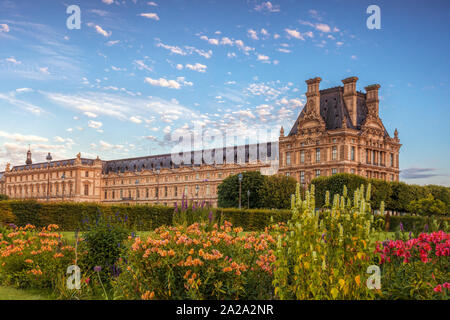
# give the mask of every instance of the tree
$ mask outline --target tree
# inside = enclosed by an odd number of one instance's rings
[[[409,209],[411,213],[415,213],[424,216],[437,215],[441,215],[448,214],[448,208],[445,203],[438,199],[435,199],[432,194],[429,194],[427,198],[423,198],[418,200],[413,200],[409,205]]]
[[[241,204],[242,208],[247,208],[248,202],[247,191],[250,191],[250,208],[262,208],[261,198],[265,177],[258,171],[247,171],[242,173],[243,175],[241,190]],[[238,175],[231,175],[223,180],[221,184],[218,187],[218,206],[224,208],[239,207],[239,184]]]
[[[276,175],[272,176],[267,176],[264,181],[263,192],[261,201],[262,207],[266,208],[285,209],[289,209],[291,205],[291,195],[295,194],[296,184],[297,182],[295,178],[283,175]]]
[[[0,194],[0,201],[4,200],[8,200],[10,198],[6,195],[2,194]]]

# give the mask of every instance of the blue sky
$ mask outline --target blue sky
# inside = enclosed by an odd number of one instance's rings
[[[290,129],[304,104],[305,80],[317,76],[322,77],[321,89],[341,85],[341,80],[350,76],[358,76],[357,90],[375,82],[381,85],[380,115],[390,135],[397,127],[402,145],[400,159],[401,179],[410,183],[433,183],[450,185],[448,162],[450,155],[448,144],[450,111],[449,51],[450,3],[446,1],[378,1],[374,0],[276,1],[137,0],[45,1],[0,1],[0,169],[8,162],[23,164],[28,144],[32,145],[34,161],[42,161],[47,151],[57,159],[72,158],[79,152],[84,156],[111,159],[170,152],[173,145],[170,136],[203,126],[212,135],[228,131],[252,138],[257,130],[266,130],[276,139],[280,126]],[[381,30],[368,30],[366,8],[374,3],[381,8]],[[68,30],[66,7],[77,4],[81,10],[81,29]]]

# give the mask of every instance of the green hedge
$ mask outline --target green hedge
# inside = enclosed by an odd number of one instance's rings
[[[0,202],[0,222],[6,223],[13,222],[19,226],[23,226],[29,223],[39,227],[46,226],[50,224],[57,224],[63,230],[69,231],[78,229],[83,230],[87,221],[94,221],[100,212],[106,216],[113,217],[122,222],[139,230],[152,230],[162,225],[170,225],[172,222],[173,208],[164,206],[136,205],[131,206],[125,205],[106,205],[94,203],[78,203],[70,202],[42,203],[34,201],[26,201],[11,200]]]
[[[389,231],[394,232],[400,230],[400,221],[403,225],[404,231],[423,232],[429,232],[433,231],[442,230],[448,232],[450,224],[450,217],[435,217],[411,215],[405,215],[403,216],[390,216],[387,218],[389,221]],[[433,224],[433,220],[437,227],[436,229]],[[428,225],[428,230],[426,229],[426,225]]]
[[[226,220],[232,223],[236,227],[242,227],[246,231],[259,231],[264,230],[267,226],[271,225],[271,217],[274,224],[275,223],[282,222],[286,223],[291,217],[291,211],[289,210],[250,209],[243,209],[227,208],[225,209],[220,208],[215,209],[216,217],[222,221]]]

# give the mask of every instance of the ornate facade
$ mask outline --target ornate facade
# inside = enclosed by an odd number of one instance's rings
[[[379,116],[379,101],[378,92],[380,85],[370,85],[365,88],[366,93],[356,91],[357,76],[342,80],[343,86],[322,90],[318,89],[322,78],[307,79],[306,104],[289,133],[285,136],[283,127],[280,131],[279,146],[279,173],[294,176],[301,184],[306,185],[314,178],[320,176],[329,176],[336,173],[351,173],[370,178],[375,178],[390,181],[399,181],[399,151],[401,146],[396,129],[393,138],[389,136]]]
[[[73,159],[33,164],[30,150],[27,154],[26,164],[12,167],[8,163],[4,172],[0,174],[0,194],[6,194],[12,198],[46,201],[84,201],[108,203],[157,203],[168,205],[181,202],[183,197],[198,203],[205,201],[217,206],[217,187],[225,177],[245,171],[257,170],[264,174],[280,174],[292,176],[305,186],[315,177],[344,172],[391,181],[399,181],[399,150],[401,146],[396,129],[393,138],[389,136],[379,116],[378,84],[365,87],[366,93],[356,91],[356,76],[342,80],[343,86],[319,90],[320,78],[307,80],[306,104],[292,128],[286,136],[281,127],[279,141],[259,144],[190,152],[181,164],[175,165],[170,154],[108,161],[82,158],[80,154]],[[211,165],[204,162],[206,151],[214,160]]]

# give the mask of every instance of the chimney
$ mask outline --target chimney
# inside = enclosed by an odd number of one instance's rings
[[[374,116],[379,117],[379,102],[378,91],[381,85],[377,84],[373,84],[375,85],[370,85],[366,87],[365,86],[366,94],[366,103],[368,110],[369,114],[376,115]]]
[[[350,115],[351,123],[352,121],[353,126],[357,127],[357,103],[356,82],[358,81],[358,77],[350,77],[343,80],[341,81],[344,85],[344,91],[343,98],[346,106]]]
[[[319,76],[315,78],[304,81],[307,83],[307,90],[306,94],[307,100],[307,111],[310,111],[309,108],[314,108],[315,113],[320,116],[320,98],[319,85],[322,79]]]

